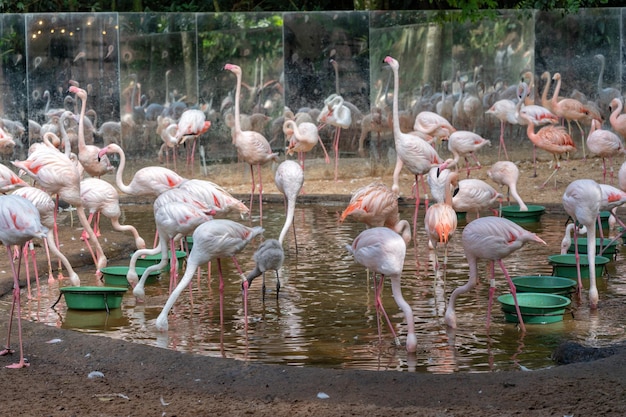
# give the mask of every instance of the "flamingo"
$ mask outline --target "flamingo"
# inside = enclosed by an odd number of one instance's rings
[[[243,276],[235,255],[246,247],[249,242],[257,236],[263,233],[264,229],[260,226],[248,227],[227,219],[216,219],[214,220],[206,221],[197,227],[193,233],[194,244],[188,257],[186,270],[181,280],[172,292],[156,320],[156,328],[161,331],[168,331],[168,314],[181,293],[189,284],[197,268],[201,265],[217,259],[218,270],[220,279],[220,294],[222,298],[224,285],[221,267],[221,258],[232,258],[241,276]],[[243,277],[245,324],[247,328],[247,281]],[[223,309],[220,308],[220,320],[223,325]]]
[[[576,225],[575,223],[568,223],[565,230],[564,236],[561,242],[560,250],[560,254],[567,254],[572,242],[572,234]],[[587,230],[585,226],[580,226],[577,233],[579,235],[583,235],[587,233]]]
[[[479,135],[470,131],[460,130],[451,134],[448,139],[448,148],[453,154],[453,158],[445,161],[440,167],[440,169],[444,169],[450,166],[454,166],[458,169],[458,163],[462,155],[466,162],[467,176],[469,177],[471,169],[479,169],[482,167],[474,152],[476,152],[485,146],[491,146],[491,141],[483,138]],[[472,157],[476,163],[476,167],[470,168],[468,156]]]
[[[626,114],[622,114],[623,106],[623,101],[619,98],[615,98],[611,101],[610,106],[611,113],[609,119],[611,126],[616,133],[620,135],[623,139],[626,138]]]
[[[589,295],[590,307],[594,310],[598,305],[599,296],[596,284],[595,261],[595,251],[596,231],[595,224],[599,215],[602,196],[602,191],[599,185],[594,181],[590,179],[580,179],[572,182],[567,186],[562,199],[564,209],[573,220],[586,227],[588,239],[587,255],[589,262],[589,276],[590,282]],[[577,264],[578,284],[578,291],[580,295],[582,291],[582,281],[580,271],[580,256],[578,251],[577,234],[576,228],[574,229],[575,255]]]
[[[400,220],[398,209],[398,195],[389,188],[386,184],[379,182],[373,182],[356,190],[353,194],[349,203],[340,216],[340,222],[343,222],[349,216],[360,222],[364,223],[369,227],[379,227],[384,226],[390,228],[398,233],[408,233],[408,238],[410,241],[410,230],[406,227],[409,223],[404,220]]]
[[[118,169],[116,173],[116,185],[120,191],[128,195],[141,196],[149,196],[156,197],[163,192],[179,186],[185,179],[175,172],[169,169],[158,166],[151,166],[142,168],[136,171],[131,181],[128,185],[123,183],[123,176],[126,160],[124,151],[118,144],[110,144],[100,150],[98,157],[102,156],[109,153],[116,153],[120,156],[120,161]]]
[[[177,124],[177,131],[175,137],[178,144],[182,144],[191,138],[193,141],[192,149],[190,155],[187,159],[187,164],[190,165],[194,162],[194,155],[197,139],[201,135],[208,131],[211,126],[211,122],[206,120],[206,115],[202,110],[196,109],[187,109],[182,114]]]
[[[187,191],[200,201],[204,202],[207,206],[215,210],[215,216],[220,217],[232,212],[239,213],[242,218],[249,213],[248,207],[242,202],[234,197],[222,187],[210,181],[198,179],[189,179],[183,181],[178,188]]]
[[[456,212],[467,212],[472,211],[476,212],[477,217],[480,217],[480,211],[493,207],[495,203],[503,198],[503,195],[496,190],[490,185],[483,180],[475,179],[465,179],[458,182],[456,194],[452,198],[452,206]]]
[[[610,114],[605,114],[606,110],[610,108],[610,104],[613,99],[617,98],[617,99],[621,98],[622,94],[618,89],[609,87],[603,88],[603,78],[606,62],[605,56],[601,54],[597,54],[593,57],[600,62],[600,68],[598,76],[597,87],[597,97],[596,101],[598,108],[602,110],[603,114],[604,120]]]
[[[322,126],[329,124],[335,127],[335,135],[332,144],[335,155],[335,165],[334,178],[336,182],[338,179],[339,141],[340,139],[341,129],[349,129],[352,123],[352,113],[349,107],[345,106],[343,97],[337,94],[331,94],[324,102],[324,106],[318,117],[318,121]]]
[[[603,168],[603,181],[606,182],[606,158],[609,158],[610,172],[610,179],[613,184],[613,156],[626,154],[626,150],[622,141],[618,135],[609,130],[601,129],[601,122],[595,119],[592,120],[590,132],[587,138],[586,143],[591,155],[596,155],[602,158]]]
[[[486,112],[486,114],[492,115],[500,121],[500,142],[498,155],[498,159],[502,150],[506,159],[508,160],[508,154],[506,150],[506,146],[504,140],[504,135],[505,123],[513,124],[517,124],[517,119],[515,116],[517,109],[516,103],[509,99],[502,99],[495,102]]]
[[[0,240],[6,247],[13,275],[13,301],[9,320],[7,342],[4,350],[0,351],[0,357],[14,352],[10,347],[10,339],[13,317],[16,305],[17,309],[18,334],[20,349],[20,361],[6,367],[8,368],[21,368],[28,367],[29,363],[25,361],[23,351],[19,278],[22,250],[19,251],[18,265],[16,269],[11,248],[12,244],[22,246],[33,238],[44,238],[49,230],[41,224],[39,213],[36,207],[29,201],[19,196],[7,195],[0,195]]]
[[[571,98],[558,99],[558,95],[561,85],[561,77],[560,73],[555,73],[553,76],[553,81],[556,80],[556,86],[551,101],[552,110],[557,116],[567,120],[569,126],[572,120],[578,125],[583,143],[583,158],[586,158],[585,141],[585,136],[584,131],[580,123],[580,121],[590,116],[591,112],[583,103],[578,100]],[[571,128],[570,126],[569,133],[571,137]]]
[[[434,148],[424,140],[416,136],[403,133],[400,129],[399,115],[398,111],[399,81],[399,65],[398,61],[388,55],[384,61],[389,64],[393,72],[394,76],[393,115],[393,128],[395,144],[397,155],[396,164],[393,175],[393,180],[392,191],[399,193],[399,176],[400,172],[405,165],[410,172],[415,175],[416,185],[416,202],[413,223],[413,236],[416,236],[417,220],[419,208],[419,178],[428,172],[432,166],[439,165],[443,162]],[[422,177],[422,183],[424,191],[426,191],[426,186]],[[427,198],[424,206],[428,206]]]
[[[9,168],[3,164],[0,164],[0,193],[4,194],[15,189],[19,187],[27,187],[30,185],[23,180],[15,173]]]
[[[275,176],[275,183],[279,191],[285,196],[287,204],[287,213],[284,224],[278,239],[267,239],[258,248],[253,257],[255,262],[255,266],[254,270],[250,272],[246,278],[249,288],[254,278],[263,275],[263,282],[262,287],[263,299],[265,295],[265,271],[274,270],[276,274],[276,296],[278,297],[280,286],[279,271],[282,267],[284,260],[283,242],[288,230],[293,223],[296,200],[304,181],[304,172],[300,165],[294,161],[286,160],[278,166]],[[296,254],[297,252],[297,240],[296,242]],[[296,236],[294,227],[294,237]]]
[[[513,162],[507,161],[496,161],[487,172],[488,177],[501,187],[506,185],[508,189],[507,194],[507,201],[510,194],[517,202],[521,211],[528,211],[528,208],[517,191],[517,184],[519,177],[519,170]]]
[[[557,126],[549,125],[542,127],[539,131],[535,132],[533,123],[531,122],[531,118],[523,108],[519,113],[521,118],[525,119],[529,122],[527,126],[527,136],[535,146],[548,152],[552,153],[555,161],[555,168],[553,172],[545,181],[541,186],[542,189],[547,183],[556,173],[560,168],[559,156],[577,150],[571,137],[562,126]],[[556,187],[556,177],[555,179],[555,189]]]
[[[54,201],[49,194],[38,188],[29,186],[17,189],[13,191],[12,195],[20,196],[30,201],[38,210],[41,222],[48,230],[44,244],[46,252],[48,264],[48,283],[52,284],[54,281],[50,256],[49,251],[52,251],[55,256],[60,259],[62,263],[66,268],[71,285],[76,286],[80,286],[80,278],[74,270],[66,256],[61,252],[54,240],[54,235],[53,231],[55,223],[54,215],[56,206]],[[59,269],[58,279],[60,280],[64,278]]]
[[[78,125],[78,160],[88,174],[94,177],[99,177],[109,172],[114,169],[106,155],[99,157],[100,148],[93,145],[87,145],[85,141],[85,115],[87,103],[87,91],[73,85],[69,89],[70,92],[76,95],[77,99],[81,99],[81,108]]]
[[[437,113],[430,111],[422,111],[417,114],[413,128],[414,130],[432,137],[435,139],[446,140],[452,133],[456,132],[456,130],[447,119]]]
[[[541,238],[509,220],[499,217],[490,216],[474,220],[467,224],[462,233],[462,243],[465,255],[469,265],[469,279],[466,284],[455,289],[450,296],[445,314],[445,323],[452,328],[457,328],[457,319],[455,311],[455,303],[458,296],[467,292],[474,288],[478,281],[478,260],[483,259],[498,263],[509,285],[514,300],[518,318],[522,332],[526,331],[517,300],[516,289],[501,259],[508,256],[528,242],[536,242],[546,244]],[[487,330],[490,325],[491,310],[495,288],[495,272],[492,264],[487,315]]]
[[[345,245],[346,249],[354,256],[355,261],[374,273],[381,276],[378,283],[374,277],[376,291],[376,311],[379,318],[381,310],[399,347],[400,343],[382,303],[381,295],[383,286],[384,277],[387,276],[391,279],[392,291],[393,296],[398,306],[404,313],[407,324],[407,333],[406,348],[407,352],[412,353],[416,351],[417,343],[414,327],[414,319],[412,309],[402,296],[401,287],[401,280],[406,252],[407,240],[392,230],[386,227],[373,227],[362,232],[355,238],[351,245]],[[381,337],[380,320],[377,320],[378,326],[379,340]]]
[[[286,137],[290,137],[289,144],[286,150],[287,156],[297,152],[302,169],[304,169],[305,154],[313,149],[314,146],[319,142],[325,154],[325,162],[329,164],[329,157],[323,142],[319,138],[319,133],[318,128],[314,123],[308,122],[302,122],[298,124],[293,120],[286,120],[283,125],[283,131]]]
[[[242,160],[249,164],[251,169],[252,185],[249,208],[252,209],[255,187],[254,166],[256,166],[259,174],[259,197],[260,217],[262,221],[262,189],[261,166],[271,161],[278,162],[278,154],[272,152],[270,145],[266,138],[258,132],[252,130],[246,131],[242,131],[241,127],[240,112],[239,106],[242,77],[242,71],[239,66],[232,64],[226,64],[224,69],[233,72],[236,76],[237,81],[235,99],[235,114],[233,138],[238,154]]]
[[[437,203],[429,207],[426,211],[424,221],[424,225],[429,241],[429,245],[435,250],[435,261],[434,265],[435,279],[436,284],[439,267],[437,248],[440,243],[444,246],[444,271],[446,270],[448,254],[448,244],[457,227],[457,215],[452,205],[452,185],[457,185],[458,173],[452,173],[446,176],[445,191],[445,201]]]
[[[46,147],[38,149],[29,155],[25,161],[12,161],[13,165],[23,170],[40,185],[39,186],[51,194],[56,194],[65,201],[75,207],[81,224],[88,234],[90,243],[95,249],[97,262],[96,267],[96,275],[100,277],[102,268],[106,267],[107,259],[97,238],[86,217],[80,194],[80,176],[76,165],[64,155],[57,151]]]

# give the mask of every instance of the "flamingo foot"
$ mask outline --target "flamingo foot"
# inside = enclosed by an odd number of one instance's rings
[[[4,356],[15,353],[14,352],[14,350],[8,347],[0,351],[0,356]]]
[[[48,277],[48,284],[50,285],[54,284],[55,280],[53,275],[51,272]]]
[[[23,359],[20,362],[5,366],[5,368],[14,369],[19,369],[23,368],[28,367],[31,365]]]

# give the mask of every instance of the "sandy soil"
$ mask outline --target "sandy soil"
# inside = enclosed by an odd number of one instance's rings
[[[5,386],[3,394],[3,413],[13,415],[84,416],[189,416],[208,415],[309,416],[406,416],[551,416],[626,415],[626,401],[623,394],[626,388],[626,351],[618,347],[607,350],[566,350],[561,356],[563,362],[607,356],[592,362],[576,363],[539,371],[441,375],[389,372],[352,371],[274,366],[197,356],[26,322],[24,326],[25,354],[32,366],[24,369],[0,369]],[[350,163],[339,162],[342,168],[341,182],[332,182],[332,168],[323,166],[307,174],[305,193],[299,200],[335,198],[347,199],[353,190],[376,179],[391,184],[392,167],[373,164],[368,160],[355,160]],[[548,175],[547,162],[541,163],[539,178],[532,178],[532,165],[527,163],[520,164],[523,178],[520,193],[527,202],[545,204],[552,210],[559,210],[561,197],[567,181],[587,176],[601,181],[600,164],[597,160],[567,162],[560,173],[556,192],[551,185],[541,190],[536,188]],[[249,191],[249,177],[241,165],[226,167],[210,167],[209,177],[223,184],[232,192],[245,196]],[[108,239],[103,249],[111,259],[127,254],[132,242],[120,238]],[[0,260],[0,293],[10,296],[11,282],[6,259],[3,255]],[[271,172],[268,167],[264,173],[266,198],[275,198]],[[409,195],[414,178],[404,173],[401,188],[404,195]],[[603,303],[599,308],[612,308],[620,315],[626,308],[623,302]],[[70,261],[76,266],[89,263],[89,258],[74,255]],[[14,355],[0,359],[0,365],[7,365],[18,358]],[[486,178],[485,168],[472,172],[472,177]],[[91,371],[101,371],[104,377],[88,378]],[[0,334],[6,334],[8,321],[5,315]],[[12,346],[16,347],[17,333],[13,331]],[[320,391],[329,395],[327,399],[317,398]],[[312,160],[308,166],[313,167],[321,163]]]

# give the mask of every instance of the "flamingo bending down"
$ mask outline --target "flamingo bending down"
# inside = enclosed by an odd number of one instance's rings
[[[599,215],[602,196],[602,191],[599,185],[594,181],[590,179],[580,179],[572,182],[568,185],[563,195],[563,205],[565,210],[574,221],[586,227],[587,231],[587,240],[589,243],[587,249],[587,255],[589,262],[589,276],[590,282],[589,295],[590,307],[593,309],[597,308],[599,297],[596,284],[595,261],[595,253],[596,229],[595,225]],[[579,295],[582,291],[582,282],[580,270],[580,257],[578,249],[577,228],[574,228],[575,255],[577,264],[578,286]]]
[[[11,245],[19,245],[20,248],[33,238],[44,238],[49,230],[41,224],[39,213],[35,206],[28,200],[19,196],[7,195],[0,195],[0,242],[6,246],[9,259],[13,274],[13,301],[9,320],[7,342],[4,350],[0,351],[0,357],[14,352],[10,349],[10,337],[14,312],[17,304],[18,335],[20,348],[20,359],[18,363],[6,366],[9,368],[22,368],[30,365],[24,360],[22,333],[19,276],[21,261],[23,250],[19,251],[18,265],[16,270],[11,249]]]
[[[335,169],[334,178],[337,182],[338,176],[339,144],[341,129],[349,129],[352,123],[352,116],[350,108],[345,105],[343,97],[337,94],[332,94],[324,100],[324,107],[318,117],[318,121],[323,125],[329,124],[335,127],[335,135],[332,144],[335,154]]]
[[[196,228],[193,234],[193,247],[187,259],[187,266],[184,274],[180,282],[172,292],[156,320],[156,326],[159,331],[168,331],[168,314],[182,291],[188,286],[198,267],[217,258],[218,269],[220,280],[220,297],[223,297],[224,283],[221,268],[221,258],[232,258],[241,276],[242,274],[235,255],[239,252],[256,236],[263,233],[264,229],[258,226],[251,228],[227,219],[216,219],[205,222]],[[244,292],[244,304],[245,324],[247,327],[247,282],[244,278],[243,284]],[[220,321],[223,325],[223,308],[220,308]]]
[[[294,161],[286,160],[278,166],[275,176],[275,182],[278,189],[285,196],[287,204],[287,212],[284,224],[278,239],[267,239],[261,244],[253,256],[255,263],[255,269],[249,273],[246,279],[249,287],[252,283],[253,279],[262,274],[263,279],[262,290],[264,299],[265,293],[265,271],[275,270],[276,274],[276,296],[278,297],[280,286],[279,271],[284,263],[284,254],[283,245],[284,239],[289,228],[293,224],[296,200],[304,181],[304,173],[300,165]],[[296,241],[296,254],[297,252],[297,239]],[[294,226],[294,237],[296,236]]]
[[[240,95],[242,79],[242,71],[239,66],[232,64],[226,64],[224,69],[230,71],[235,74],[237,80],[235,98],[235,112],[233,136],[233,140],[239,156],[242,160],[250,165],[252,180],[252,185],[250,199],[250,211],[252,208],[255,186],[254,168],[256,165],[259,176],[259,197],[260,217],[262,221],[262,189],[261,166],[271,161],[278,162],[278,154],[272,152],[270,145],[266,138],[258,132],[252,130],[246,131],[242,131],[241,127],[240,112]]]
[[[325,155],[325,162],[329,164],[329,157],[323,142],[319,138],[319,133],[318,128],[314,123],[308,122],[302,122],[298,125],[294,120],[286,120],[283,125],[283,131],[286,137],[290,137],[288,146],[286,150],[287,156],[297,152],[302,169],[304,169],[305,154],[313,149],[314,146],[319,142]]]
[[[467,176],[469,177],[471,169],[479,169],[482,167],[474,152],[476,152],[485,146],[491,146],[491,141],[483,138],[479,135],[470,131],[456,131],[449,136],[448,141],[448,148],[453,154],[453,159],[449,159],[444,162],[440,168],[441,170],[454,165],[458,171],[458,164],[461,156],[464,158],[466,162]],[[472,157],[476,163],[476,167],[470,168],[468,156]]]
[[[557,126],[549,125],[542,128],[537,132],[535,132],[531,117],[527,113],[525,109],[519,111],[520,117],[528,121],[527,130],[527,136],[535,146],[548,152],[552,153],[556,165],[554,171],[545,181],[541,186],[542,189],[547,183],[556,173],[560,168],[559,156],[577,150],[571,137],[562,126]],[[555,189],[556,187],[556,177],[555,179]]]
[[[571,245],[572,239],[572,234],[576,225],[575,223],[568,223],[565,230],[564,236],[561,242],[560,250],[560,254],[567,254]],[[587,230],[585,226],[579,226],[577,233],[579,235],[583,235],[587,233]]]
[[[503,195],[496,190],[490,185],[484,181],[477,179],[465,179],[458,182],[456,194],[452,197],[452,206],[456,212],[476,212],[477,217],[480,217],[480,211],[492,208],[495,204],[503,198]]]
[[[496,161],[487,172],[488,177],[491,179],[501,187],[505,185],[507,186],[507,200],[509,199],[509,195],[513,197],[517,202],[521,211],[528,211],[528,208],[517,191],[517,184],[519,177],[519,170],[513,162],[507,161]]]
[[[594,119],[592,122],[590,132],[587,138],[586,143],[591,155],[596,155],[602,158],[603,168],[603,181],[606,182],[606,158],[609,158],[610,174],[611,183],[613,183],[613,156],[626,154],[626,150],[622,141],[619,136],[611,131],[602,129],[600,121]]]
[[[376,289],[376,310],[379,317],[381,310],[384,315],[397,344],[400,344],[389,318],[383,306],[381,296],[384,277],[387,276],[391,279],[392,291],[393,296],[398,306],[404,313],[407,324],[407,333],[406,350],[411,353],[416,351],[417,343],[414,327],[414,320],[412,310],[408,303],[404,300],[401,290],[401,280],[408,241],[387,227],[374,227],[361,232],[354,240],[351,245],[346,245],[346,249],[354,256],[354,260],[376,274],[382,275],[378,283],[374,277]],[[381,337],[380,320],[376,320],[378,324],[379,340]]]
[[[522,331],[526,331],[517,300],[515,287],[502,261],[506,257],[522,247],[527,242],[537,242],[547,244],[541,238],[509,220],[499,217],[490,216],[474,220],[467,224],[462,233],[462,243],[469,266],[469,279],[466,284],[455,289],[450,296],[445,314],[445,323],[452,328],[457,328],[457,319],[455,311],[455,303],[458,296],[467,292],[474,288],[478,281],[478,259],[484,259],[498,263],[509,284],[513,297],[520,326]],[[491,311],[495,286],[494,269],[492,264],[487,315],[487,329],[490,325]]]
[[[123,176],[126,160],[124,151],[118,144],[110,144],[100,150],[98,157],[100,158],[109,153],[116,153],[120,156],[120,161],[118,169],[116,173],[116,185],[120,191],[128,195],[141,196],[151,196],[156,197],[165,191],[179,186],[185,179],[175,172],[169,169],[158,166],[151,166],[142,168],[135,172],[134,176],[129,184],[124,184],[123,180]]]
[[[416,236],[417,222],[420,201],[419,194],[419,178],[428,173],[432,166],[438,165],[443,162],[434,148],[427,142],[417,136],[403,133],[400,129],[399,112],[398,108],[399,84],[399,65],[398,61],[388,55],[384,61],[389,64],[393,72],[394,76],[393,115],[393,128],[395,144],[397,155],[396,164],[393,175],[393,180],[392,191],[399,193],[399,175],[404,165],[415,177],[416,185],[416,203],[413,221],[413,236]],[[422,185],[425,193],[426,191],[426,184],[422,177]],[[429,205],[426,197],[425,206]]]

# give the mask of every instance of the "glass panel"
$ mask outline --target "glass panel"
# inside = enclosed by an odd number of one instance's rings
[[[94,143],[95,137],[93,126],[107,120],[119,120],[119,77],[116,47],[118,43],[117,34],[117,14],[111,13],[85,14],[81,13],[49,14],[26,15],[28,62],[27,66],[28,90],[30,99],[28,109],[29,118],[40,124],[57,123],[60,113],[64,108],[79,114],[79,108],[72,95],[68,95],[69,81],[74,81],[87,91],[90,122],[86,127],[86,143]],[[40,140],[33,129],[32,140]]]
[[[123,136],[123,147],[128,154],[153,157],[163,142],[157,132],[157,117],[166,109],[165,115],[177,118],[189,105],[199,105],[196,45],[196,19],[194,14],[136,13],[120,15],[120,72]]]
[[[198,14],[198,31],[199,79],[201,95],[207,108],[207,113],[213,123],[206,135],[207,161],[226,160],[236,160],[236,148],[232,143],[230,130],[232,125],[236,79],[233,73],[224,70],[225,64],[230,63],[242,67],[242,82],[240,110],[243,119],[247,121],[247,130],[254,129],[265,135],[268,140],[274,138],[269,121],[283,115],[284,101],[282,90],[283,68],[283,20],[281,14],[269,13],[222,13],[224,14]],[[272,142],[272,146],[282,148],[282,143]]]
[[[22,155],[27,144],[27,137],[24,130],[27,125],[27,111],[28,99],[26,91],[23,87],[26,83],[26,54],[24,34],[24,20],[22,15],[2,14],[0,18],[0,51],[2,51],[2,64],[0,68],[0,80],[2,87],[2,99],[0,103],[0,113],[2,117],[3,129],[13,136],[13,140],[0,140],[0,158],[12,159],[15,151]]]

